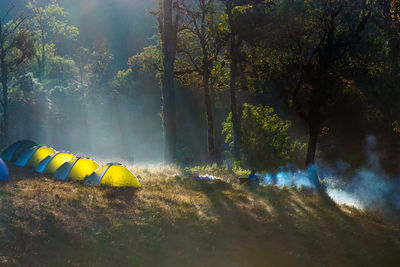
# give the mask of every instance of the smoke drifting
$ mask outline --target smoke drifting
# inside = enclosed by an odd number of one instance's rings
[[[399,177],[391,177],[383,171],[379,162],[379,157],[374,151],[377,141],[375,137],[369,136],[366,141],[365,150],[366,156],[368,160],[365,166],[354,171],[351,171],[350,165],[338,160],[336,166],[330,166],[320,163],[314,166],[319,178],[327,193],[336,203],[343,204],[365,210],[400,210],[400,181]],[[312,169],[307,171],[297,170],[282,171],[275,174],[267,174],[263,177],[263,181],[266,185],[273,184],[280,187],[285,186],[291,186],[315,189],[316,184],[311,177]]]

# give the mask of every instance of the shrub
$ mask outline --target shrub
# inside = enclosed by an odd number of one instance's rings
[[[287,130],[291,127],[291,122],[282,120],[278,115],[274,113],[274,108],[260,105],[253,106],[247,103],[243,105],[243,110],[241,120],[241,165],[246,168],[253,168],[259,170],[276,170],[280,167],[290,162],[296,162],[299,152],[305,149],[305,145],[298,142],[292,142]],[[223,130],[222,132],[225,136],[225,142],[234,147],[233,136],[232,114],[230,113],[223,125]]]

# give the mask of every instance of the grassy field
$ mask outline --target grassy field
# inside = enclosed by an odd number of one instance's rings
[[[131,189],[95,188],[72,182],[62,183],[48,177],[39,176],[32,171],[10,166],[11,182],[0,186],[0,263],[4,265],[45,266],[179,266],[400,266],[400,229],[397,218],[387,219],[370,212],[364,212],[353,208],[337,205],[327,197],[321,197],[307,190],[271,187],[255,188],[240,187],[233,173],[216,169],[195,169],[183,171],[172,167],[144,166],[130,166],[135,174],[139,176],[143,186],[140,190]],[[223,178],[220,182],[202,182],[192,179],[194,173],[207,172]]]

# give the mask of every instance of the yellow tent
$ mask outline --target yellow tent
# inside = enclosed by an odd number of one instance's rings
[[[15,164],[18,166],[23,167],[29,167],[36,168],[43,159],[44,159],[51,154],[55,153],[55,151],[53,148],[42,146],[35,146],[25,151],[17,160]]]
[[[100,167],[98,163],[97,163],[91,159],[87,158],[76,158],[64,163],[57,171],[54,178],[65,181],[68,178],[79,181],[83,181],[86,177],[93,173],[94,171]]]
[[[132,172],[125,167],[120,164],[116,163],[109,163],[104,166],[98,169],[88,177],[85,179],[85,184],[97,186],[98,185],[105,185],[117,187],[141,187],[140,183],[136,177],[132,173]]]
[[[39,165],[37,166],[36,171],[40,173],[47,174],[55,174],[58,168],[66,162],[70,161],[72,159],[76,157],[72,154],[64,152],[59,152],[51,155],[50,155],[41,161]]]

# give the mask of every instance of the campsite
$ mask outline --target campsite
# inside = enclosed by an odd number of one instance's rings
[[[0,266],[15,266],[400,266],[400,4],[393,0],[145,0],[0,0]]]

